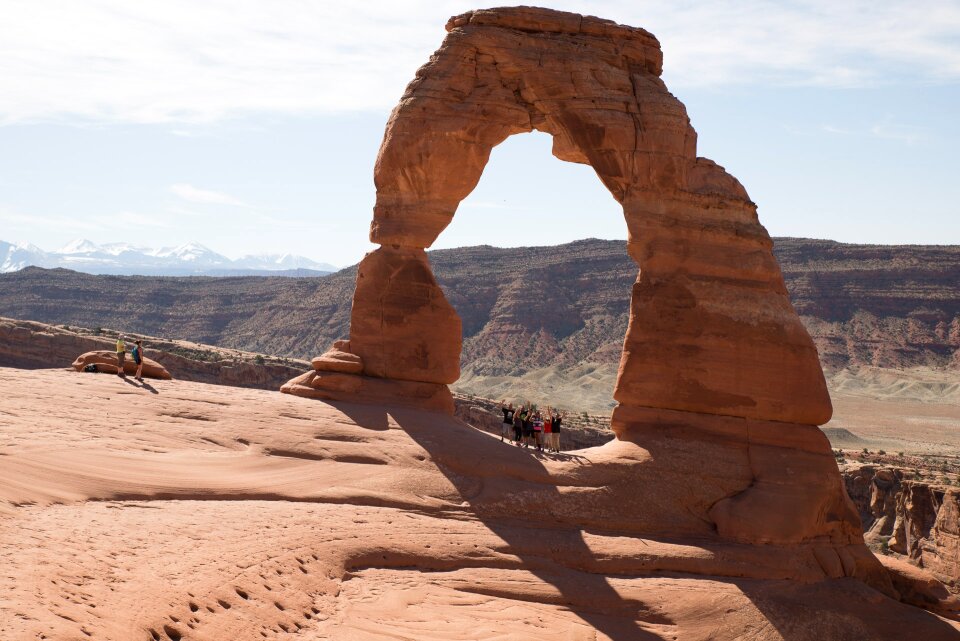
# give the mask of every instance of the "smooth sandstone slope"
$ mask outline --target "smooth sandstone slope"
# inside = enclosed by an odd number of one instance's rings
[[[702,488],[737,487],[722,457],[703,458],[701,478],[677,478],[673,461],[703,454],[687,441],[666,435],[644,447],[624,441],[555,457],[530,455],[448,417],[406,409],[326,403],[276,393],[177,381],[157,381],[141,387],[113,376],[42,370],[0,369],[0,638],[11,641],[31,639],[202,640],[283,638],[295,632],[300,639],[738,639],[953,639],[960,628],[925,611],[896,602],[857,578],[842,576],[858,567],[860,550],[815,540],[775,545],[744,545],[719,538],[700,513],[673,510],[679,495],[709,498]],[[642,489],[664,475],[671,479],[652,496]],[[799,470],[787,459],[782,483]]]

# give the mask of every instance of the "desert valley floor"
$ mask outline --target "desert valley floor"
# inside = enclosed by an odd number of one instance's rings
[[[321,402],[263,391],[172,381],[138,382],[111,376],[0,367],[0,639],[204,640],[281,638],[295,632],[300,639],[839,639],[890,638],[950,639],[959,634],[956,624],[887,598],[854,578],[824,579],[808,572],[811,562],[796,548],[726,544],[708,536],[641,536],[630,532],[629,522],[645,509],[658,513],[660,499],[631,486],[630,471],[651,456],[643,448],[620,442],[552,457],[531,455],[456,421],[431,413]]]

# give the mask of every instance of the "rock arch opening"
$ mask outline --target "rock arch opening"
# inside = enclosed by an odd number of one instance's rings
[[[507,247],[555,245],[582,239],[585,233],[597,238],[625,240],[626,234],[621,207],[599,180],[591,166],[559,160],[551,154],[553,137],[546,133],[535,130],[528,133],[512,135],[493,148],[476,187],[459,205],[455,216],[430,250],[479,245]]]
[[[544,405],[593,414],[607,414],[614,408],[613,393],[629,308],[629,292],[637,272],[625,249],[626,233],[620,208],[589,166],[561,161],[551,156],[552,136],[535,131],[511,136],[493,149],[476,189],[461,202],[452,221],[427,254],[442,291],[462,320],[461,372],[452,389],[489,398],[532,401]],[[482,245],[468,250],[442,251],[442,246]],[[590,221],[587,232],[593,239],[582,240],[585,221]]]
[[[541,9],[513,8],[475,11],[450,19],[444,44],[418,72],[391,115],[375,167],[376,203],[369,238],[382,247],[368,254],[359,266],[349,337],[313,363],[316,370],[284,386],[284,391],[319,397],[406,403],[437,409],[453,407],[447,386],[458,379],[462,323],[435,280],[425,252],[451,221],[460,202],[475,188],[493,147],[514,134],[538,130],[553,135],[553,154],[560,159],[590,165],[623,209],[628,235],[627,250],[639,267],[615,390],[614,426],[621,438],[630,428],[637,409],[671,410],[786,423],[819,425],[830,419],[831,407],[815,347],[789,301],[771,241],[742,185],[714,162],[696,156],[696,136],[684,108],[660,80],[662,57],[658,41],[648,32],[599,19]]]

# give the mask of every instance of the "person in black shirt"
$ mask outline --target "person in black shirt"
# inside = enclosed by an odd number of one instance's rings
[[[533,412],[532,408],[525,410],[521,417],[522,423],[523,446],[528,449],[533,439],[533,426],[532,424]]]
[[[501,410],[503,414],[503,421],[501,427],[501,442],[510,438],[510,434],[513,427],[514,411],[512,403],[506,404],[504,399],[501,403]]]
[[[562,419],[561,414],[557,410],[552,419],[552,428],[550,448],[559,454],[560,450],[560,438]]]

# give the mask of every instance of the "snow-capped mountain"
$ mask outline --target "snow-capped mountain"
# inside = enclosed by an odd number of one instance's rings
[[[7,272],[16,271],[30,265],[42,266],[44,267],[48,266],[45,261],[45,253],[39,248],[33,245],[26,243],[17,243],[13,244],[4,241],[0,241],[0,272]]]
[[[252,275],[300,271],[329,273],[338,270],[335,266],[288,254],[245,256],[235,261],[198,243],[193,242],[178,246],[155,249],[135,246],[127,243],[112,243],[100,245],[85,239],[77,239],[54,251],[46,252],[31,244],[0,241],[0,272],[11,272],[30,266],[53,268],[60,267],[93,274],[140,275]]]

